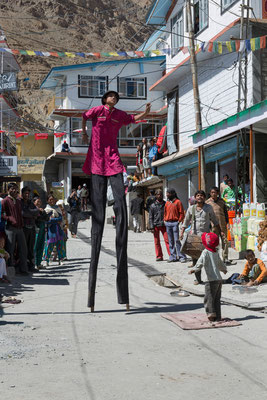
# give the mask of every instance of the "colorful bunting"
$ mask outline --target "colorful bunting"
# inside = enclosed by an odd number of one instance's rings
[[[16,138],[27,136],[28,136],[28,133],[26,132],[14,132]]]
[[[132,58],[137,57],[152,57],[166,55],[166,54],[171,55],[171,48],[170,48],[140,51],[121,51],[99,52],[57,52],[53,51],[49,52],[45,51],[25,50],[21,50],[5,48],[0,48],[0,52],[6,52],[11,53],[14,55],[36,56],[49,57],[66,57],[71,58],[80,57],[84,58],[89,57],[94,57],[98,58],[105,57],[128,57]],[[221,54],[223,53],[225,48],[229,53],[234,52],[244,52],[245,48],[248,51],[254,51],[266,48],[266,35],[263,36],[244,40],[216,41],[202,42],[196,44],[196,53],[200,50],[204,52],[206,51]],[[182,51],[185,54],[189,52],[189,47],[182,47],[177,49]]]
[[[54,135],[58,138],[59,138],[67,134],[66,132],[55,132]]]

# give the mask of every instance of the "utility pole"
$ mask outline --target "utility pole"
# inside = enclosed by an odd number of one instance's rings
[[[202,124],[200,102],[198,82],[197,67],[195,49],[194,33],[192,20],[192,16],[191,5],[190,0],[187,0],[186,5],[187,19],[189,34],[190,59],[192,76],[193,90],[194,100],[195,116],[196,132],[202,131]],[[204,190],[205,190],[205,171],[204,150],[204,146],[200,146],[198,149],[198,188]]]

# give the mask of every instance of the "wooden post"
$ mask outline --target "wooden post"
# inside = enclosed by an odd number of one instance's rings
[[[250,185],[250,201],[251,203],[254,201],[253,184],[253,162],[254,164],[253,155],[254,151],[253,146],[253,125],[250,125],[250,132],[249,136],[250,150],[249,167]]]

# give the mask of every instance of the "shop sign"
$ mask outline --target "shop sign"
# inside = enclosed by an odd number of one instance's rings
[[[19,157],[18,160],[18,172],[20,175],[25,174],[42,174],[46,158],[44,157]]]
[[[52,182],[52,187],[55,188],[60,188],[64,186],[64,183],[60,182]]]
[[[12,72],[8,73],[0,74],[0,91],[9,91],[7,90],[13,91],[14,89],[14,91],[18,90],[17,81],[17,76],[15,72]]]
[[[0,176],[4,176],[17,175],[17,156],[6,156],[0,155]]]

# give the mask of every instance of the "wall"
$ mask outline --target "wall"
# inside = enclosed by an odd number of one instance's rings
[[[30,136],[22,138],[20,146],[21,151],[20,152],[20,156],[33,156],[31,157],[37,156],[35,157],[42,156],[48,156],[52,154],[50,153],[53,153],[54,142],[54,138],[53,136],[49,136],[47,140],[36,140],[34,136]]]

